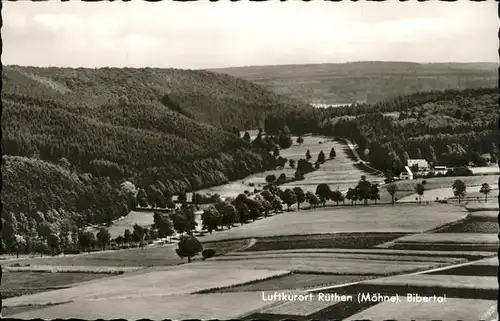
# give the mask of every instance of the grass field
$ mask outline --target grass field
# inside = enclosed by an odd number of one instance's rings
[[[58,303],[72,301],[106,299],[129,299],[150,296],[186,294],[214,288],[230,286],[287,274],[288,270],[262,270],[240,267],[236,269],[219,265],[217,268],[208,269],[202,264],[194,263],[188,266],[172,267],[152,270],[147,273],[142,272],[126,274],[118,277],[100,280],[96,282],[88,282],[71,288],[41,293],[31,296],[23,296],[4,300],[4,306],[15,306],[31,304],[39,304]]]
[[[310,249],[324,249],[339,248],[346,249],[350,248],[357,249],[369,248],[392,240],[405,235],[404,233],[339,233],[335,234],[305,235],[281,236],[262,238],[256,239],[255,243],[244,251],[267,251],[278,250],[301,249],[309,250]]]
[[[138,248],[113,251],[96,252],[88,254],[71,255],[63,256],[35,258],[12,260],[4,263],[4,265],[10,265],[14,264],[38,266],[63,266],[92,267],[137,267],[177,265],[186,262],[187,259],[181,260],[175,251],[177,245],[171,244],[164,246]],[[208,242],[203,244],[204,248],[210,248],[215,250],[218,255],[237,250],[243,248],[249,244],[250,240],[237,240],[233,241],[212,243]]]
[[[91,320],[100,319],[104,316],[108,319],[119,319],[136,320],[143,319],[162,320],[168,318],[173,320],[194,319],[211,319],[215,316],[220,319],[238,318],[239,315],[267,306],[270,302],[262,300],[262,294],[257,292],[219,293],[195,295],[173,295],[143,296],[138,298],[79,301],[24,312],[7,316],[23,319],[31,319],[35,318],[50,319],[60,318],[67,319],[74,318]]]
[[[402,275],[365,281],[362,283],[367,285],[390,286],[415,286],[439,289],[443,288],[478,289],[483,289],[492,290],[498,289],[498,283],[495,277],[472,276],[450,275],[424,274],[417,275]]]
[[[323,286],[327,286],[359,281],[377,277],[372,275],[348,275],[350,274],[340,275],[312,274],[291,273],[292,274],[257,282],[250,284],[221,289],[213,292],[223,293],[230,292],[264,291],[276,291],[285,290],[308,289]]]
[[[343,207],[339,208],[322,208],[310,210],[288,212],[249,224],[216,233],[212,235],[203,236],[200,240],[209,241],[258,237],[269,237],[279,235],[304,235],[313,234],[369,232],[392,232],[413,233],[425,231],[466,216],[466,212],[463,208],[451,205],[436,204],[428,205],[404,205],[399,205]]]
[[[495,173],[498,174],[500,170],[498,166],[488,166],[486,167],[474,167],[470,168],[474,175],[489,174]]]
[[[496,234],[480,233],[436,233],[432,234],[428,233],[420,233],[406,236],[396,240],[395,243],[442,243],[465,244],[498,244],[498,237]]]
[[[411,320],[421,321],[426,320],[441,320],[445,321],[468,320],[493,320],[488,318],[492,316],[487,314],[491,313],[491,308],[496,309],[496,302],[493,300],[481,300],[465,299],[447,298],[447,302],[439,303],[430,302],[424,303],[417,303],[405,302],[406,298],[402,298],[402,302],[398,304],[388,302],[380,303],[354,315],[346,319],[346,321],[363,320],[382,320],[391,319],[400,321]]]
[[[477,212],[473,212],[469,213],[468,217],[472,218],[470,219],[481,220],[486,220],[494,222],[497,222],[498,215],[498,211],[475,211]]]
[[[439,233],[493,233],[497,234],[500,232],[498,222],[484,217],[473,216],[469,216],[464,220],[456,223],[434,232]]]
[[[88,273],[54,273],[32,272],[13,272],[5,271],[5,267],[2,267],[2,299],[18,296],[37,293],[60,288],[69,286],[72,284],[97,279],[101,279],[110,276],[106,274]]]
[[[478,192],[483,183],[488,183],[490,186],[495,187],[498,181],[499,175],[485,175],[483,176],[446,177],[438,177],[423,179],[417,179],[409,181],[399,181],[395,182],[398,188],[396,195],[398,202],[403,202],[414,201],[418,196],[415,192],[415,188],[418,183],[422,183],[425,179],[426,183],[424,185],[425,191],[421,201],[435,201],[437,196],[440,200],[450,198],[454,196],[451,186],[455,180],[460,179],[466,184],[468,192]],[[381,201],[390,201],[391,197],[385,188],[381,188]]]
[[[328,274],[348,274],[371,275],[388,275],[396,273],[413,272],[448,265],[448,263],[428,261],[421,262],[389,260],[372,260],[349,258],[337,258],[326,255],[322,257],[301,257],[301,254],[296,257],[284,257],[252,258],[246,259],[207,261],[202,265],[207,269],[216,269],[222,265],[226,268],[239,269],[243,267],[247,269],[258,269],[289,270],[299,273]]]
[[[131,211],[128,215],[118,220],[114,221],[112,225],[107,229],[110,233],[112,238],[116,238],[118,236],[123,236],[126,229],[133,231],[133,227],[136,223],[141,226],[149,226],[153,224],[153,212],[139,211]],[[99,231],[98,227],[90,230],[96,233]]]
[[[322,150],[328,158],[331,147],[335,148],[337,156],[334,160],[328,160],[323,164],[319,170],[305,175],[305,179],[303,180],[282,185],[282,189],[298,186],[302,187],[306,191],[315,192],[316,186],[320,183],[326,183],[330,184],[332,189],[336,189],[345,190],[356,185],[362,175],[367,176],[367,179],[371,181],[381,180],[382,178],[365,173],[354,166],[354,162],[349,158],[346,152],[347,146],[335,141],[330,137],[308,136],[303,136],[304,140],[303,144],[299,145],[295,142],[297,137],[293,136],[294,146],[280,151],[280,155],[285,158],[298,160],[305,157],[306,152],[309,148],[312,157],[311,162],[316,161],[318,153]],[[210,193],[212,194],[217,193],[224,197],[235,197],[246,190],[250,191],[259,186],[266,184],[265,177],[272,174],[279,176],[282,172],[288,177],[294,177],[295,169],[290,168],[288,162],[283,170],[273,170],[255,174],[241,180],[236,181],[223,185],[209,188],[198,191],[203,194]],[[190,194],[188,194],[188,199],[190,198]]]

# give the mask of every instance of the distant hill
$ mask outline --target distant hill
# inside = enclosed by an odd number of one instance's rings
[[[252,81],[278,93],[283,94],[312,103],[343,104],[362,102],[373,103],[406,94],[410,94],[423,91],[453,89],[460,89],[496,86],[498,76],[498,63],[437,63],[423,64],[407,62],[392,62],[368,61],[337,64],[282,65],[274,66],[255,66],[215,69],[211,70]]]
[[[88,223],[103,223],[125,215],[131,207],[129,196],[120,190],[120,183],[130,180],[138,189],[146,189],[154,184],[166,195],[208,187],[246,176],[275,166],[275,160],[269,153],[252,149],[251,145],[234,133],[239,130],[261,126],[267,114],[300,107],[307,109],[311,107],[276,94],[248,81],[206,71],[114,68],[92,69],[44,68],[5,66],[2,75],[3,83],[2,144],[4,181],[2,219],[8,222],[20,217],[25,234],[48,223],[57,231],[65,218],[70,217],[71,224],[76,224],[73,214]]]

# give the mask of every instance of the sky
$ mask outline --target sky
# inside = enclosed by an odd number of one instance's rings
[[[357,61],[465,62],[498,62],[498,10],[496,1],[476,2],[461,0],[451,3],[438,1],[420,2],[402,2],[391,0],[384,2],[330,2],[319,0],[304,2],[298,0],[258,2],[223,0],[211,3],[205,0],[187,3],[168,1],[153,3],[136,0],[126,3],[117,1],[92,3],[77,1],[62,2],[52,0],[38,3],[26,1],[4,2],[2,10],[3,22],[2,33],[3,43],[2,64],[9,65],[87,67],[149,67],[199,69],[237,66],[330,63]]]

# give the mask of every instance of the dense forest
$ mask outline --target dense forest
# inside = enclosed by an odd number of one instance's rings
[[[240,67],[217,69],[215,71],[252,81],[278,93],[287,95],[294,98],[310,102],[329,104],[345,104],[362,102],[373,103],[400,96],[424,91],[437,90],[474,88],[489,86],[496,86],[498,77],[498,63],[437,63],[423,64],[407,62],[401,62],[365,61],[336,64],[322,64],[259,66]]]
[[[347,138],[358,144],[360,153],[377,168],[397,175],[402,170],[407,158],[424,158],[436,165],[442,164],[450,167],[457,166],[464,166],[471,162],[478,164],[484,163],[483,154],[489,154],[493,162],[498,161],[498,150],[495,145],[500,141],[497,128],[499,95],[498,88],[480,88],[478,89],[433,91],[402,96],[372,105],[360,104],[335,108],[294,110],[286,113],[279,112],[271,114],[266,120],[265,127],[266,132],[275,133],[287,125],[293,134],[313,133]]]
[[[240,130],[262,126],[266,114],[275,111],[311,107],[277,95],[247,81],[205,71],[113,68],[91,69],[7,67],[3,70],[2,165],[4,188],[2,194],[2,221],[22,234],[35,233],[42,225],[43,235],[50,235],[46,230],[58,231],[69,223],[69,229],[80,228],[85,225],[108,223],[128,213],[135,205],[130,194],[153,190],[167,197],[245,177],[252,173],[277,167],[277,159],[269,152],[275,149],[274,145],[253,144],[239,137]],[[122,186],[126,182],[133,187],[133,193]],[[4,229],[7,234],[14,229]]]

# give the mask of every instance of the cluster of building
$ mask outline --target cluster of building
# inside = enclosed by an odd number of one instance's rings
[[[432,172],[433,174],[438,175],[438,174],[445,175],[448,170],[446,166],[437,165],[432,167],[429,164],[425,159],[409,159],[406,166],[405,165],[405,170],[401,173],[399,178],[402,180],[412,180],[416,175],[421,177],[427,175]]]

